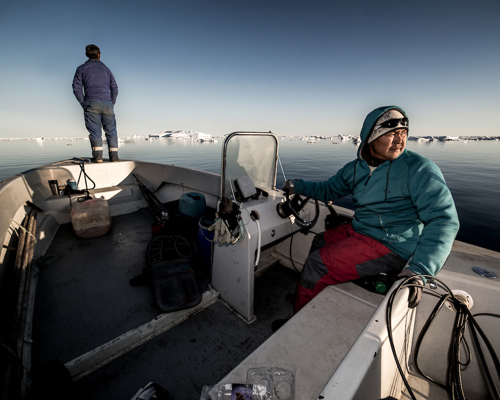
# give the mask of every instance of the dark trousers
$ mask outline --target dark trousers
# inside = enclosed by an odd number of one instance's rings
[[[364,276],[376,275],[385,272],[401,271],[408,262],[376,240],[355,231],[350,223],[317,235],[313,241],[309,255],[304,265],[298,286],[295,301],[294,314],[302,308],[327,286],[354,280]]]
[[[116,153],[118,152],[118,140],[117,135],[116,120],[113,108],[113,105],[111,101],[95,99],[89,99],[83,103],[85,123],[87,129],[89,133],[89,139],[91,144],[93,157],[102,158],[103,152],[102,130],[103,128],[107,141],[109,154]]]

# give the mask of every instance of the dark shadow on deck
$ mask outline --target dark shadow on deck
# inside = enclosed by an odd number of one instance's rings
[[[57,254],[60,258],[56,264],[41,272],[37,288],[33,334],[33,369],[57,359],[66,363],[99,346],[154,319],[161,312],[155,303],[150,286],[130,286],[129,280],[141,273],[145,265],[145,253],[151,237],[151,224],[155,221],[148,210],[144,209],[134,213],[111,218],[113,225],[110,233],[102,237],[84,240],[76,237],[70,224],[62,225],[47,254]],[[138,389],[153,381],[166,388],[175,399],[199,399],[203,385],[215,384],[251,353],[272,334],[271,323],[274,319],[289,317],[292,312],[292,305],[285,302],[285,294],[295,291],[298,276],[295,272],[278,265],[270,269],[256,280],[254,309],[257,320],[249,325],[219,301],[182,323],[102,367],[76,383],[78,393],[85,399],[130,399]]]

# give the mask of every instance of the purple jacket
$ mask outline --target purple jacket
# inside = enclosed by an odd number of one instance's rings
[[[114,106],[118,93],[118,86],[111,71],[100,60],[90,59],[87,62],[77,68],[72,85],[74,93],[79,103],[83,105],[84,100],[93,99],[110,100]]]

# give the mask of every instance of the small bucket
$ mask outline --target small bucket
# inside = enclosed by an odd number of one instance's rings
[[[202,263],[205,267],[210,268],[211,264],[212,254],[212,246],[214,235],[214,231],[209,231],[208,228],[214,224],[215,220],[215,214],[206,214],[200,218],[199,222],[198,239],[198,246],[200,258]]]

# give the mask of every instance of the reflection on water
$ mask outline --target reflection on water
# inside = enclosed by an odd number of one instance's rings
[[[495,250],[500,251],[500,212],[497,205],[500,194],[500,163],[498,155],[500,151],[500,141],[417,142],[409,140],[408,149],[419,153],[435,162],[441,169],[456,202],[461,224],[458,239]],[[296,138],[292,140],[279,140],[279,153],[286,178],[300,178],[308,180],[326,180],[345,164],[356,157],[357,146],[350,141],[328,140],[316,140],[314,144]],[[198,142],[192,139],[162,139],[146,140],[142,139],[134,142],[120,142],[119,158],[173,164],[220,173],[220,167],[222,140],[216,143],[210,142]],[[0,181],[28,169],[52,162],[75,157],[91,157],[89,140],[80,140],[36,141],[26,141],[0,142]],[[352,208],[349,199],[341,199],[336,204]],[[280,167],[278,167],[278,187],[284,182]]]

